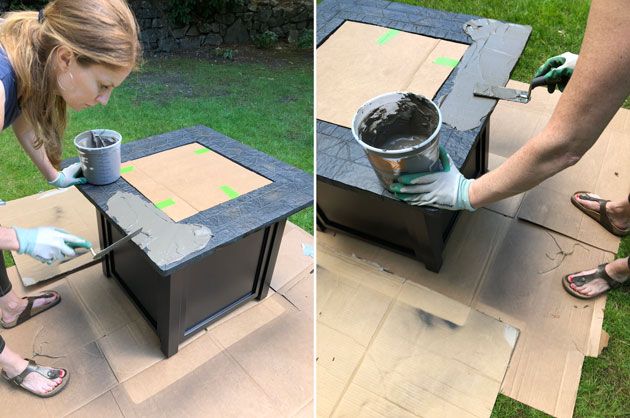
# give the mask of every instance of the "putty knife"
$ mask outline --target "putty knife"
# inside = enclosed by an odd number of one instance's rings
[[[93,256],[93,261],[101,258],[108,253],[124,244],[140,233],[143,230],[140,227],[139,229],[130,234],[98,252],[99,253],[95,252],[93,248],[90,248],[90,252],[91,252]]]
[[[476,84],[473,93],[476,96],[486,97],[491,98],[516,102],[525,104],[529,102],[531,98],[531,92],[533,88],[540,86],[547,85],[547,81],[544,76],[540,76],[533,79],[530,84],[528,91],[514,89],[498,86],[494,86],[480,83]]]

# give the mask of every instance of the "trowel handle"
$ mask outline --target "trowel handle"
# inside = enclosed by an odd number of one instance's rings
[[[546,76],[541,76],[533,78],[530,84],[530,91],[534,88],[536,87],[543,86],[547,85],[547,81],[545,77]]]

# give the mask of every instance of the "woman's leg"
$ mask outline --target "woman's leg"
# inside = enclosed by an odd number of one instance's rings
[[[12,290],[12,285],[9,279],[2,254],[0,254],[0,305],[1,317],[4,322],[7,323],[13,322],[23,312],[27,305],[27,300],[20,297]],[[54,302],[56,298],[52,297],[50,298],[40,298],[35,301],[33,307],[39,307]]]
[[[26,368],[29,362],[11,350],[5,343],[0,335],[0,366],[6,375],[11,378],[21,374]],[[21,384],[30,390],[40,394],[44,394],[49,392],[62,382],[62,378],[50,379],[47,378],[38,373],[29,373]]]

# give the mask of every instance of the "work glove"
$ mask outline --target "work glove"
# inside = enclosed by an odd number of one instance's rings
[[[81,170],[81,164],[77,162],[71,165],[59,172],[55,180],[47,182],[51,185],[60,188],[65,188],[76,185],[88,183],[86,177],[77,177]]]
[[[544,76],[547,82],[547,88],[549,93],[553,93],[557,87],[562,93],[573,73],[578,57],[578,55],[568,52],[563,53],[563,54],[549,58],[545,63],[538,68],[535,74],[535,77]]]
[[[76,255],[74,248],[89,248],[92,246],[90,242],[69,233],[61,229],[50,227],[28,228],[22,228],[14,227],[19,244],[18,254],[27,254],[43,263],[51,264],[55,261],[63,260],[66,257],[71,257]]]
[[[439,157],[443,167],[443,171],[405,174],[398,177],[397,182],[390,185],[390,191],[394,192],[395,197],[410,204],[420,206],[428,205],[450,210],[460,210],[465,209],[469,211],[475,210],[470,204],[468,191],[473,180],[466,179],[458,170],[444,148],[440,146],[439,151]]]

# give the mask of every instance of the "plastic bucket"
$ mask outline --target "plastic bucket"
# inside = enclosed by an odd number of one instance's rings
[[[407,92],[390,92],[369,100],[358,109],[352,121],[352,132],[355,139],[362,147],[379,179],[386,189],[392,184],[400,174],[432,171],[439,167],[439,132],[442,121],[440,110],[433,101],[423,96]]]
[[[120,170],[121,160],[120,147],[122,139],[121,134],[113,130],[101,129],[96,129],[83,132],[75,137],[74,143],[79,153],[82,170],[89,183],[96,185],[103,185],[115,182],[120,176]]]

